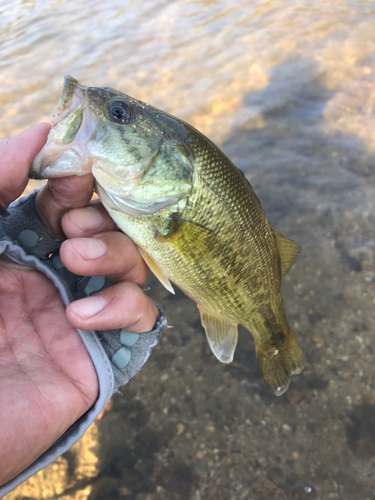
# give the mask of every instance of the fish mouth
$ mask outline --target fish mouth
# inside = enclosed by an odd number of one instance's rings
[[[65,76],[64,85],[52,123],[52,127],[45,145],[35,158],[29,173],[29,178],[40,179],[63,177],[71,175],[84,175],[92,172],[96,176],[112,176],[110,183],[112,185],[117,181],[121,183],[124,181],[132,183],[139,179],[154,163],[160,151],[160,147],[145,158],[140,158],[131,165],[125,165],[114,163],[106,158],[93,155],[92,148],[89,144],[94,135],[97,142],[107,130],[100,120],[90,109],[90,93],[92,94],[95,88],[83,86],[77,80],[70,76]]]
[[[52,125],[46,144],[35,157],[29,173],[29,178],[40,179],[63,177],[70,175],[84,175],[91,172],[92,162],[87,152],[86,147],[97,125],[97,121],[88,108],[87,89],[71,76],[65,76],[64,85],[58,104],[56,112],[53,116]]]
[[[64,77],[64,83],[62,92],[58,102],[56,112],[53,116],[52,127],[54,127],[70,114],[76,110],[84,99],[85,99],[87,87],[82,85],[74,78],[69,75]]]

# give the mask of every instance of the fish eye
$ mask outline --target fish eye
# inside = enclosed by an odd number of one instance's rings
[[[126,123],[129,118],[130,118],[131,114],[131,110],[129,105],[125,102],[121,100],[116,99],[109,104],[108,108],[109,116],[115,121],[119,123]]]

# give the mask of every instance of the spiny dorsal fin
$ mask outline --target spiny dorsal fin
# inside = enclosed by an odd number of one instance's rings
[[[283,278],[295,265],[298,256],[301,251],[301,247],[295,242],[287,238],[281,234],[274,230],[273,230],[276,240],[279,251],[281,267],[281,277]]]
[[[153,273],[163,285],[167,290],[173,294],[175,294],[175,292],[169,280],[169,279],[164,272],[158,265],[154,260],[154,259],[147,254],[144,250],[140,249],[139,249],[142,256],[148,266]]]
[[[232,362],[238,339],[237,324],[231,322],[223,316],[217,315],[207,310],[203,306],[198,305],[201,317],[201,321],[206,333],[206,336],[211,349],[218,360],[224,363],[228,363]]]

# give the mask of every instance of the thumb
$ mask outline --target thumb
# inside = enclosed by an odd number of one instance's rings
[[[93,192],[93,187],[94,179],[91,173],[81,176],[72,176],[50,179],[41,191],[38,192],[36,199],[36,207],[39,219],[43,224],[50,235],[55,238],[61,239],[65,239],[61,224],[61,220],[64,214],[72,208],[80,208],[86,206],[91,199]]]
[[[34,158],[46,142],[50,127],[48,123],[39,123],[22,132],[17,136],[5,140],[0,143],[0,204],[6,207],[13,201],[23,193],[28,181],[28,172]]]

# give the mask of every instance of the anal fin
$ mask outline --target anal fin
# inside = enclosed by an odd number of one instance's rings
[[[224,363],[228,363],[232,362],[237,343],[238,335],[237,324],[231,322],[224,317],[211,312],[200,305],[198,305],[201,317],[201,321],[206,333],[207,339],[212,351],[218,360]]]
[[[173,294],[175,294],[175,292],[169,279],[164,272],[158,265],[154,260],[154,259],[147,254],[144,250],[140,249],[140,252],[143,258],[150,269],[157,278],[167,290]]]

